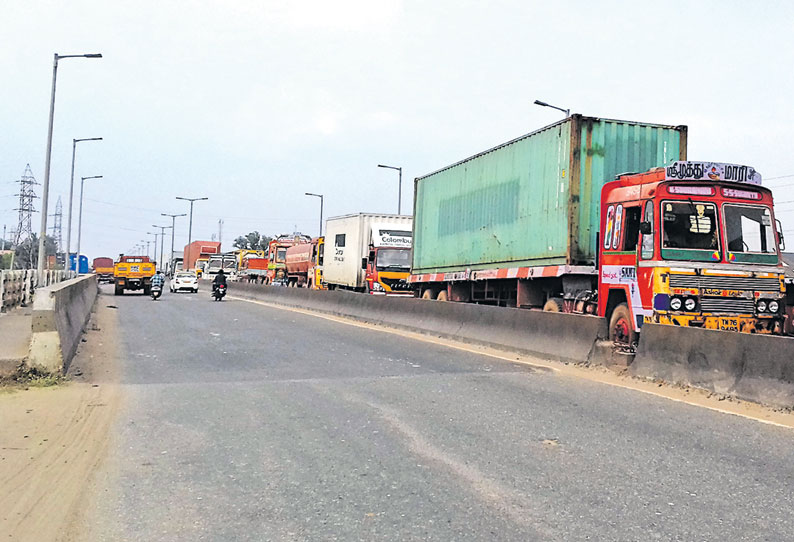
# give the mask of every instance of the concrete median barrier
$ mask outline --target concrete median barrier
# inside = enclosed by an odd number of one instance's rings
[[[472,304],[431,301],[407,297],[393,297],[366,295],[343,291],[319,291],[241,283],[231,283],[229,289],[231,295],[288,306],[313,310],[386,326],[479,344],[511,349],[565,362],[598,362],[593,356],[595,342],[606,337],[606,324],[603,318],[557,313],[549,313]]]
[[[47,287],[36,290],[33,301],[32,328],[30,351],[26,363],[27,367],[41,373],[58,374],[65,372],[76,351],[86,324],[89,319],[98,291],[96,275],[85,275]]]
[[[629,370],[635,376],[658,379],[668,382],[696,387],[739,398],[777,406],[794,407],[794,339],[774,336],[723,332],[701,329],[647,324],[643,327],[636,357]]]

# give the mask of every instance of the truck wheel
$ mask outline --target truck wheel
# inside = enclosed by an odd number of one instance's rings
[[[431,300],[435,299],[434,291],[432,289],[429,289],[425,290],[421,297],[424,299]]]
[[[632,324],[630,311],[626,303],[621,303],[615,307],[610,319],[609,328],[609,338],[618,345],[627,346],[633,346],[637,341],[637,334]]]
[[[444,289],[439,292],[436,298],[438,301],[447,302],[448,300],[448,293],[446,289]]]
[[[548,312],[563,312],[563,300],[560,298],[551,298],[543,305],[543,311]]]
[[[116,286],[114,289],[114,295],[123,295],[123,288]]]
[[[151,287],[149,286],[144,286],[143,289],[143,294],[147,296],[151,295]]]

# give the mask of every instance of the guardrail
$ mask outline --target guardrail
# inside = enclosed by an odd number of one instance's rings
[[[38,284],[36,270],[2,270],[0,274],[0,312],[5,312],[19,306],[26,306],[32,302],[34,290],[38,287],[45,287],[71,278],[75,275],[73,271],[57,270],[48,270],[44,272],[44,279],[42,284]]]

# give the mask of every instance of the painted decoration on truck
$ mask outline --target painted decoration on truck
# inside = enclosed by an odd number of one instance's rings
[[[761,174],[752,167],[741,165],[709,162],[677,161],[665,168],[665,180],[719,181],[727,181],[759,185],[763,184]]]
[[[603,265],[601,271],[601,279],[604,284],[620,285],[625,286],[628,291],[629,304],[633,315],[633,324],[636,331],[639,331],[640,324],[642,317],[638,320],[637,316],[651,316],[654,311],[644,308],[641,298],[636,267],[632,266],[618,265]]]

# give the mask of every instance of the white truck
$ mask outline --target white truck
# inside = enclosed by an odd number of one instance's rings
[[[323,274],[323,283],[330,289],[346,289],[374,294],[397,295],[412,295],[412,290],[406,280],[410,270],[410,256],[412,237],[412,216],[401,215],[361,213],[330,218],[326,222]]]

